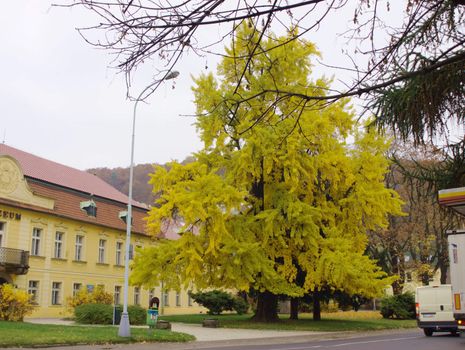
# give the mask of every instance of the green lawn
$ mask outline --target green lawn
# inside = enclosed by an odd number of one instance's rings
[[[131,328],[131,338],[122,338],[117,335],[118,331],[118,327],[108,326],[67,326],[53,325],[33,324],[18,322],[14,322],[0,321],[0,347],[26,347],[34,345],[55,345],[60,344],[64,345],[87,344],[123,343],[142,342],[183,342],[195,340],[195,337],[187,334],[174,332],[163,330],[149,330],[146,328]]]
[[[122,338],[117,335],[119,327],[109,326],[69,326],[34,324],[18,322],[12,322],[0,321],[0,347],[23,347],[53,345],[100,344],[112,343],[151,342],[183,342],[195,340],[193,336],[186,334],[162,330],[149,330],[145,328],[131,328],[131,338]],[[389,320],[383,319],[376,312],[340,312],[342,313],[323,314],[323,320],[319,322],[314,322],[309,314],[299,314],[300,319],[296,321],[289,320],[287,315],[282,315],[279,323],[259,323],[250,321],[251,315],[226,314],[213,317],[219,319],[221,327],[230,328],[265,329],[315,331],[362,331],[388,329],[409,328],[416,327],[416,320]],[[192,323],[199,324],[206,318],[212,317],[204,314],[195,315],[184,315],[162,316],[161,319],[176,322]]]
[[[206,318],[215,318],[219,319],[220,327],[231,328],[263,329],[284,330],[319,331],[359,331],[388,329],[411,328],[416,327],[416,320],[396,320],[384,319],[378,317],[379,313],[364,312],[358,313],[342,313],[326,314],[322,316],[322,321],[316,322],[312,320],[312,316],[308,314],[299,315],[299,320],[289,320],[287,315],[280,315],[280,322],[276,323],[260,323],[250,321],[251,315],[245,315],[227,314],[216,316],[211,316],[203,314],[189,315],[184,315],[162,316],[161,319],[173,322],[195,323],[199,324]]]

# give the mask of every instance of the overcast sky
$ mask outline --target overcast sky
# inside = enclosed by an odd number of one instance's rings
[[[82,10],[50,7],[51,0],[16,0],[2,2],[0,17],[1,26],[0,39],[2,50],[0,57],[1,74],[0,95],[0,140],[8,145],[45,158],[83,170],[94,167],[128,167],[130,160],[130,144],[132,121],[133,103],[126,98],[126,88],[123,76],[110,67],[111,57],[108,52],[90,47],[80,36],[74,28],[92,23],[91,14]],[[191,76],[205,70],[205,63],[214,71],[214,59],[197,58],[192,54],[176,69],[181,73],[175,81],[166,81],[146,103],[139,103],[137,113],[135,163],[164,163],[174,159],[181,160],[202,147],[193,125],[194,119],[182,115],[193,115],[194,109],[190,88],[192,84]],[[345,22],[339,16],[327,33],[320,31],[314,38],[325,58],[341,54],[333,27]],[[142,84],[137,91],[142,91]],[[337,63],[330,59],[330,63]]]

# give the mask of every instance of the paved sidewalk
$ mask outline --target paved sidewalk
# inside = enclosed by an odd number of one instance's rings
[[[227,340],[250,339],[273,338],[304,336],[323,334],[323,332],[297,331],[262,330],[248,329],[217,328],[205,328],[198,324],[172,323],[172,330],[189,334],[194,335],[198,341],[210,341]]]
[[[71,320],[67,320],[56,318],[26,318],[25,317],[24,322],[36,324],[44,324],[63,325],[75,325],[75,322]]]

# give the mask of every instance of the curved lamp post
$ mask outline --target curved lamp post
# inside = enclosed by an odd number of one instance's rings
[[[131,160],[130,164],[129,187],[126,223],[126,239],[125,262],[124,285],[124,289],[123,310],[119,327],[118,335],[122,337],[130,337],[130,329],[129,318],[127,309],[128,303],[129,256],[131,232],[132,210],[132,196],[133,178],[135,131],[136,109],[139,102],[146,91],[162,81],[176,78],[180,73],[177,71],[171,71],[162,79],[155,81],[144,89],[140,94],[135,101],[133,113],[132,135],[131,148]]]

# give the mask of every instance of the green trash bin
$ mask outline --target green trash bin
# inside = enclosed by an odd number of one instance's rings
[[[155,328],[156,326],[157,321],[158,317],[158,308],[149,308],[147,311],[147,316],[146,323],[149,327],[150,328]]]

